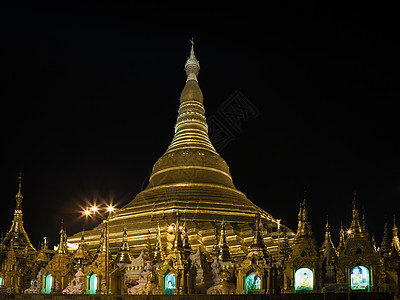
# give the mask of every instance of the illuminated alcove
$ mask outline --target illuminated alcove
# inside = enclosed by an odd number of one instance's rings
[[[370,291],[370,274],[369,269],[364,266],[355,266],[350,272],[350,286],[352,291]]]
[[[174,294],[175,290],[175,275],[172,273],[170,273],[166,275],[164,279],[164,294]]]
[[[51,292],[53,279],[51,274],[47,274],[49,275],[44,275],[44,284],[43,293],[48,294],[52,293]]]
[[[258,275],[254,273],[247,275],[245,282],[245,288],[246,294],[251,294],[261,289],[261,277]]]
[[[96,294],[97,286],[98,279],[96,274],[91,274],[93,275],[88,276],[88,286],[87,293],[90,294]]]
[[[313,286],[314,280],[313,272],[311,269],[307,268],[299,268],[295,273],[295,278],[294,282],[295,288],[295,292],[304,292],[313,291]]]

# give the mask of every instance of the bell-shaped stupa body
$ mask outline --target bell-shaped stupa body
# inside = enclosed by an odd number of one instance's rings
[[[254,204],[241,192],[235,188],[227,163],[217,152],[210,141],[203,102],[203,96],[197,79],[200,68],[199,62],[195,56],[192,43],[190,55],[185,65],[187,80],[180,97],[180,104],[175,129],[175,133],[171,143],[165,152],[154,165],[147,188],[139,193],[131,202],[110,217],[110,245],[117,248],[122,241],[118,238],[126,225],[128,240],[133,252],[137,253],[144,248],[149,237],[148,233],[150,230],[150,240],[155,242],[158,230],[157,221],[160,225],[162,244],[169,250],[172,246],[173,236],[167,229],[174,220],[177,210],[185,221],[191,247],[196,250],[199,246],[210,254],[215,243],[215,226],[224,220],[227,241],[232,257],[243,256],[252,240],[253,226],[258,215],[262,220],[266,245],[272,253],[277,252],[277,244],[271,236],[273,230],[276,234],[277,221],[270,215]],[[100,231],[96,229],[91,232],[86,232],[86,240],[88,244],[96,245]],[[69,242],[77,242],[79,234],[69,239]],[[294,232],[288,230],[289,235]]]

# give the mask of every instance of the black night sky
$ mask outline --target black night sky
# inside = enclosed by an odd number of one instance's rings
[[[189,39],[194,37],[196,54],[202,68],[199,76],[207,117],[221,121],[220,107],[238,90],[258,111],[258,115],[242,121],[238,131],[233,131],[232,138],[219,152],[229,165],[236,187],[255,203],[296,231],[298,207],[305,187],[310,209],[310,221],[318,244],[322,243],[327,213],[332,227],[332,237],[337,243],[340,221],[346,228],[350,223],[353,191],[357,190],[359,205],[364,208],[368,226],[380,244],[386,215],[391,228],[393,214],[400,220],[400,154],[398,105],[399,97],[399,60],[398,17],[394,8],[376,2],[373,7],[330,4],[281,3],[259,7],[215,7],[123,4],[115,1],[75,3],[56,1],[51,4],[2,2],[0,9],[1,132],[3,153],[1,168],[1,233],[9,229],[13,215],[18,173],[23,173],[24,225],[35,248],[42,236],[48,236],[51,244],[56,244],[62,218],[69,235],[82,229],[83,223],[79,211],[86,201],[111,200],[120,207],[129,202],[143,187],[154,163],[165,151],[173,136],[180,96],[186,77],[183,68],[190,49]]]

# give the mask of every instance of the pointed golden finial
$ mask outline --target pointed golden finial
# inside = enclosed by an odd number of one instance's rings
[[[328,213],[326,216],[326,225],[325,228],[327,232],[328,230],[329,232],[330,228],[328,217]]]
[[[22,173],[20,172],[18,177],[19,181],[19,193],[21,191],[22,179]]]
[[[190,41],[191,43],[191,47],[190,56],[189,56],[185,65],[185,69],[187,76],[187,81],[189,80],[193,80],[197,81],[197,77],[200,69],[200,65],[199,62],[196,57],[194,51],[194,42],[193,37]]]
[[[16,199],[17,205],[16,210],[22,210],[21,203],[23,198],[21,190],[22,184],[22,173],[19,173],[18,180],[18,191],[15,197],[16,197]]]

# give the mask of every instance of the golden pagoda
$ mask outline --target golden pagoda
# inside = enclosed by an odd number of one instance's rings
[[[1,243],[0,254],[0,287],[5,288],[9,291],[16,292],[20,292],[29,287],[31,281],[34,277],[34,265],[37,252],[31,243],[23,225],[23,221],[22,202],[23,198],[21,190],[22,182],[22,178],[20,173],[18,187],[18,191],[15,197],[16,201],[16,206],[11,227],[5,236]]]
[[[13,244],[14,251],[20,252],[23,251],[27,251],[30,253],[35,253],[36,255],[36,250],[31,243],[29,238],[25,230],[23,225],[23,221],[22,202],[23,198],[21,190],[22,182],[22,178],[20,174],[19,178],[18,191],[15,197],[16,201],[16,206],[12,223],[10,230],[6,233],[3,243],[8,247]]]
[[[198,81],[200,66],[199,62],[196,58],[192,41],[190,54],[185,65],[187,80],[180,96],[180,104],[175,129],[175,133],[171,143],[164,154],[154,164],[147,188],[139,193],[133,200],[115,213],[109,216],[110,246],[113,253],[117,252],[122,241],[121,234],[126,226],[127,240],[136,255],[145,248],[149,238],[154,245],[160,224],[160,242],[165,246],[167,251],[172,249],[173,235],[166,229],[173,222],[178,211],[186,224],[187,235],[192,249],[196,249],[200,246],[204,253],[211,255],[215,242],[215,235],[216,227],[224,220],[226,240],[232,258],[237,259],[245,256],[252,241],[256,218],[259,214],[262,223],[264,240],[268,251],[272,255],[278,256],[277,229],[277,220],[249,200],[245,194],[235,188],[227,163],[216,151],[209,138],[202,93]],[[101,225],[85,233],[87,245],[92,248],[98,243]],[[79,244],[80,232],[67,239],[71,243]],[[287,234],[291,237],[295,234],[287,228]]]

